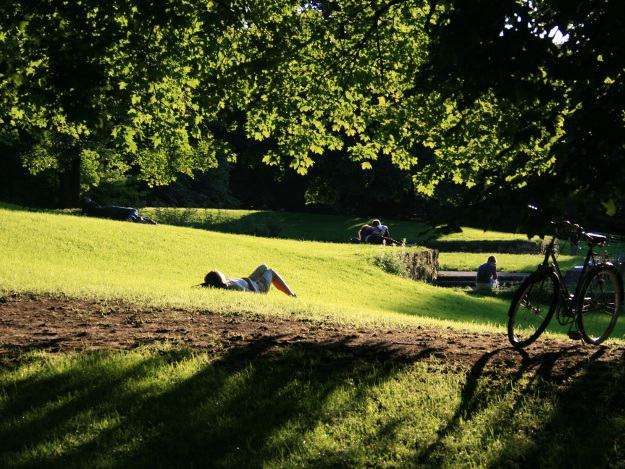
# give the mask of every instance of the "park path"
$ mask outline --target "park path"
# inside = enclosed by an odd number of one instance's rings
[[[265,354],[275,353],[287,347],[326,347],[350,353],[355,359],[413,361],[425,359],[439,360],[458,368],[472,367],[486,358],[503,372],[531,367],[544,370],[550,379],[565,380],[588,364],[598,362],[616,364],[625,360],[625,346],[590,347],[568,340],[541,339],[522,355],[510,347],[505,334],[468,332],[450,328],[413,327],[400,329],[364,327],[262,316],[227,316],[205,312],[166,308],[147,308],[114,301],[79,300],[66,298],[17,294],[0,297],[0,366],[13,362],[24,352],[35,350],[63,352],[103,349],[131,349],[147,344],[166,341],[173,344],[216,353],[239,347]]]

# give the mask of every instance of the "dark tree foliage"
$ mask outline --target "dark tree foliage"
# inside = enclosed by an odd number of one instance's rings
[[[431,30],[431,58],[425,70],[427,83],[433,87],[441,87],[460,101],[471,103],[488,90],[510,102],[519,104],[520,120],[527,124],[515,131],[515,140],[520,141],[558,121],[553,115],[560,114],[563,135],[552,147],[550,155],[553,159],[547,172],[539,178],[529,178],[528,183],[534,190],[534,194],[520,193],[574,212],[573,207],[586,214],[592,211],[614,215],[625,202],[625,128],[625,88],[623,82],[625,70],[625,43],[622,39],[625,22],[625,3],[617,0],[590,0],[575,2],[560,0],[525,1],[487,0],[455,0],[449,2],[442,19]],[[501,183],[495,186],[497,190],[505,190],[505,184]],[[520,151],[517,156],[522,159],[525,155]]]
[[[307,204],[343,210],[412,213],[429,197],[456,218],[490,204],[493,219],[498,206],[512,215],[530,198],[542,198],[543,204],[613,214],[623,209],[624,98],[623,3],[616,0],[378,0],[306,1],[296,0],[186,1],[89,0],[27,2],[10,0],[0,3],[0,140],[11,143],[4,156],[56,184],[60,204],[74,204],[79,191],[92,191],[129,178],[148,189],[168,185],[151,193],[173,203],[239,203],[246,206],[298,209]]]

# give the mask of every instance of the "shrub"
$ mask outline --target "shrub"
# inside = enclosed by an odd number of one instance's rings
[[[398,251],[392,251],[388,248],[383,248],[383,250],[374,256],[372,260],[373,264],[379,267],[386,272],[392,274],[404,277],[408,277],[408,270],[402,256],[400,255]]]
[[[383,247],[380,252],[373,256],[372,263],[381,268],[386,272],[415,280],[421,280],[430,281],[436,279],[438,268],[438,250],[426,249],[417,251],[404,248]]]

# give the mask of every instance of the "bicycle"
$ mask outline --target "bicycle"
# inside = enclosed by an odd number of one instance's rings
[[[609,337],[614,328],[622,308],[623,298],[623,279],[617,268],[603,256],[596,252],[597,247],[604,247],[608,238],[604,235],[585,232],[582,227],[569,221],[551,222],[556,231],[545,251],[544,261],[538,266],[537,270],[525,279],[514,294],[508,313],[508,338],[513,346],[520,349],[529,346],[544,332],[554,315],[562,326],[569,326],[568,337],[594,345],[599,345]],[[556,256],[556,241],[563,234],[569,234],[571,242],[577,246],[581,240],[588,243],[588,249],[580,276],[574,292],[570,293],[558,264]]]

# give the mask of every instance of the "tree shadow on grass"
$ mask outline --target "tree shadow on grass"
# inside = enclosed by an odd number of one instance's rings
[[[405,413],[389,411],[371,433],[364,432],[346,446],[329,447],[328,451],[306,454],[304,437],[320,425],[333,426],[346,415],[377,411],[364,409],[378,401],[370,399],[372,390],[394,379],[413,363],[430,356],[434,350],[427,349],[411,357],[387,344],[354,345],[349,339],[320,343],[303,342],[282,344],[280,336],[249,341],[214,358],[188,350],[163,346],[128,352],[92,352],[49,359],[26,356],[18,373],[0,391],[0,466],[215,466],[258,467],[300,456],[305,464],[328,467],[355,464],[364,453],[371,461],[393,455],[394,445],[406,426]],[[506,443],[487,462],[493,466],[555,463],[612,462],[622,454],[611,444],[622,440],[625,411],[623,357],[616,364],[599,360],[607,349],[599,348],[590,356],[575,347],[514,359],[507,348],[488,352],[473,363],[461,385],[459,403],[430,440],[414,447],[412,464],[431,465],[465,463],[453,445],[472,428],[491,430],[474,445],[488,447],[495,439]],[[523,419],[531,399],[541,399],[551,405],[538,422],[527,426]],[[608,437],[597,439],[593,433],[598,428]]]
[[[369,388],[378,385],[396,374],[408,363],[429,355],[428,350],[406,361],[386,346],[370,345],[349,345],[347,340],[322,344],[298,343],[274,349],[279,337],[248,342],[242,347],[232,349],[214,360],[180,349],[147,349],[136,352],[90,352],[69,360],[69,364],[45,366],[13,382],[0,393],[7,396],[4,405],[0,399],[0,466],[224,466],[257,467],[266,462],[297,450],[302,444],[299,438],[323,419],[333,417],[325,414],[324,404],[336,389],[350,391],[350,400],[331,406],[334,414],[357,407]]]
[[[623,456],[622,450],[615,450],[614,438],[595,439],[587,437],[600,425],[608,435],[622,434],[625,424],[625,374],[622,370],[625,354],[616,362],[598,361],[607,352],[605,347],[598,348],[589,357],[578,344],[560,350],[532,355],[521,351],[521,361],[516,368],[495,359],[511,348],[502,348],[483,354],[473,365],[467,373],[460,397],[460,402],[451,418],[438,430],[435,440],[426,448],[416,448],[416,463],[436,466],[449,462],[452,442],[479,420],[486,420],[490,433],[480,436],[485,453],[488,445],[498,440],[507,442],[493,458],[487,458],[489,467],[525,466],[530,467],[557,466],[561,467],[604,466]],[[535,416],[539,421],[523,421],[523,416],[531,414],[525,406],[531,399],[543,401],[550,413]],[[606,416],[611,416],[613,423],[606,423]]]
[[[371,222],[371,218],[321,214],[319,213],[306,213],[271,211],[254,211],[243,214],[234,215],[217,210],[154,208],[145,210],[146,214],[152,217],[160,223],[178,226],[183,226],[220,232],[286,239],[303,240],[325,242],[348,243],[352,238],[356,237],[359,230],[363,225]],[[411,242],[418,242],[423,239],[419,233],[427,226],[421,222],[390,220],[388,224],[394,238],[400,240],[404,238]]]
[[[516,454],[515,462],[530,467],[605,467],[623,464],[625,443],[625,354],[610,362],[597,360],[606,352],[607,348],[598,348],[589,358],[581,363],[564,378],[562,386],[553,391],[555,399],[555,406],[545,417],[540,428],[536,432],[533,438],[534,445],[529,445],[525,451]],[[510,462],[509,453],[515,453],[507,446],[503,448],[500,459],[493,463],[497,466],[507,466]]]
[[[175,225],[228,233],[287,239],[292,239],[327,242],[348,242],[350,238],[356,235],[358,229],[366,220],[344,219],[340,217],[329,215],[310,214],[270,211],[256,211],[233,217],[212,210],[178,209],[177,210],[156,208],[150,211],[158,222],[165,224]]]
[[[452,292],[444,288],[430,289],[426,294],[408,296],[400,301],[385,301],[384,297],[380,299],[380,308],[411,316],[421,316],[448,321],[465,322],[498,326],[506,326],[508,319],[507,312],[509,305],[505,300],[491,299],[485,302],[483,298],[466,295],[462,293]]]

